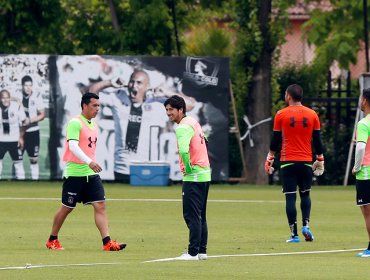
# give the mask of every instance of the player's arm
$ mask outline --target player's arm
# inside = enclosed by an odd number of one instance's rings
[[[320,122],[318,117],[316,113],[315,115],[314,124],[314,128],[312,136],[312,140],[316,155],[316,159],[312,166],[313,174],[316,176],[321,176],[324,172],[325,170],[324,165],[323,144],[322,146],[320,127]]]
[[[43,108],[41,108],[37,110],[37,116],[36,116],[32,118],[30,118],[30,123],[36,123],[43,120],[45,117],[45,109]]]
[[[313,144],[315,151],[316,155],[316,159],[312,166],[312,168],[314,175],[318,176],[322,175],[325,169],[324,166],[324,162],[323,147],[321,139],[320,130],[314,130],[313,133]]]
[[[99,92],[109,87],[119,88],[124,87],[124,83],[122,79],[118,77],[110,80],[104,80],[90,85],[88,91],[92,93],[99,94]]]
[[[26,127],[22,125],[20,125],[19,128],[20,132],[18,142],[18,146],[22,151],[24,147],[24,137],[26,129]]]
[[[194,131],[192,127],[186,124],[180,124],[176,129],[176,134],[178,143],[179,153],[184,165],[185,171],[186,174],[190,174],[192,172],[192,168],[190,159],[190,155],[189,151],[190,147],[190,141],[194,134]]]
[[[272,174],[274,170],[273,166],[274,158],[275,160],[275,155],[281,145],[282,139],[282,135],[281,131],[274,130],[273,133],[271,141],[270,148],[269,152],[266,158],[265,165],[265,170],[268,174]]]
[[[23,150],[24,146],[24,137],[26,129],[26,123],[25,123],[27,118],[25,113],[23,105],[19,105],[18,107],[19,125],[19,134],[18,147]]]
[[[352,174],[354,174],[361,170],[363,160],[365,156],[366,144],[367,144],[368,136],[368,129],[366,125],[359,122],[357,126],[356,137],[357,135],[356,140],[355,161],[354,166],[352,170]]]
[[[44,119],[46,114],[45,112],[45,108],[43,104],[43,101],[41,95],[39,95],[36,102],[36,109],[37,113],[36,116],[27,118],[26,120],[26,124],[28,125],[34,123],[36,123],[43,120]]]
[[[320,130],[314,130],[313,133],[313,144],[315,151],[315,152],[317,156],[322,156],[323,158],[323,147],[322,143]]]
[[[89,164],[92,162],[92,159],[87,156],[82,150],[79,146],[79,142],[78,140],[74,140],[70,139],[72,140],[68,140],[68,143],[70,151],[79,159],[84,162],[84,163]]]
[[[362,142],[357,142],[356,145],[355,156],[355,160],[354,165],[352,170],[352,174],[356,174],[357,172],[361,170],[362,164],[365,154],[366,147],[366,143]]]

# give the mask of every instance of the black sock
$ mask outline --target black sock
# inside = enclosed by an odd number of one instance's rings
[[[107,244],[111,239],[110,236],[106,236],[106,237],[102,239],[103,245]]]
[[[370,250],[370,242],[369,242],[367,250]]]
[[[303,226],[308,226],[309,219],[310,217],[311,207],[311,203],[310,192],[308,191],[306,192],[300,193],[301,202],[300,204],[302,215]]]
[[[57,240],[58,238],[58,236],[50,235],[49,240],[50,241]]]
[[[290,194],[285,194],[286,200],[286,212],[288,220],[288,223],[291,230],[292,236],[298,236],[297,229],[297,222],[296,224],[297,218],[297,213],[295,203],[296,205],[296,193],[288,193]]]

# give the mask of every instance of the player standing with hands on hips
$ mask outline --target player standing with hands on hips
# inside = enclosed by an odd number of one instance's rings
[[[94,209],[95,223],[101,235],[103,243],[103,250],[108,251],[118,251],[125,248],[127,244],[121,244],[111,239],[109,233],[108,220],[106,212],[105,197],[105,192],[99,175],[98,174],[102,169],[95,159],[97,139],[98,135],[98,126],[92,119],[98,114],[100,105],[99,100],[99,96],[93,93],[87,93],[82,96],[81,103],[82,113],[69,121],[67,127],[65,150],[63,159],[67,163],[63,174],[64,180],[62,194],[62,205],[55,215],[50,236],[46,244],[47,249],[60,250],[64,249],[61,245],[58,239],[58,234],[65,220],[75,207],[77,202],[81,202],[85,204],[91,204]]]
[[[360,206],[361,211],[364,218],[369,240],[367,249],[363,252],[357,255],[360,257],[370,257],[370,180],[369,176],[370,168],[370,144],[369,140],[370,132],[370,89],[364,89],[361,97],[359,106],[365,117],[358,122],[356,132],[356,141],[355,162],[351,173],[356,176],[356,196],[357,206]]]
[[[211,177],[211,173],[207,149],[207,141],[199,123],[192,118],[186,115],[186,107],[185,100],[181,97],[177,95],[173,95],[164,102],[168,118],[177,124],[176,133],[178,147],[180,160],[180,166],[183,173],[182,198],[183,210],[183,216],[189,230],[189,239],[188,252],[183,254],[175,259],[182,260],[207,260],[207,253],[208,231],[206,216],[206,211],[208,194]]]
[[[298,84],[292,84],[286,89],[285,96],[285,101],[288,106],[277,112],[274,121],[273,134],[268,155],[265,164],[265,169],[268,174],[272,174],[274,170],[272,166],[277,151],[281,146],[280,155],[280,173],[286,200],[286,213],[291,233],[290,238],[285,242],[292,243],[296,243],[300,242],[297,227],[297,223],[296,194],[298,185],[301,202],[300,206],[302,214],[302,233],[307,241],[313,241],[314,239],[309,227],[311,204],[310,192],[312,183],[312,175],[321,176],[324,171],[324,161],[323,150],[320,133],[320,122],[317,113],[311,109],[302,105],[303,94],[303,90]],[[316,155],[316,160],[311,166],[312,160],[312,141]]]

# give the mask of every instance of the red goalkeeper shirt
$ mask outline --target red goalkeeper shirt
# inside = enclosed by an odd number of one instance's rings
[[[274,131],[278,131],[282,133],[282,144],[280,161],[312,161],[312,135],[314,130],[320,130],[320,122],[318,116],[315,111],[302,105],[295,106],[291,105],[277,112],[274,121]]]

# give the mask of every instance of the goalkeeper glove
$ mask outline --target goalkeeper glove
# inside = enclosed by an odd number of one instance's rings
[[[124,86],[123,81],[118,77],[116,77],[110,80],[110,81],[113,87],[116,88],[120,88]]]
[[[321,176],[324,172],[324,158],[325,157],[321,156],[322,157],[316,156],[316,160],[313,164],[312,166],[313,174],[316,176]]]
[[[274,170],[274,168],[272,167],[274,160],[275,156],[269,153],[268,153],[265,164],[265,169],[266,173],[270,174],[269,175],[273,174]]]

